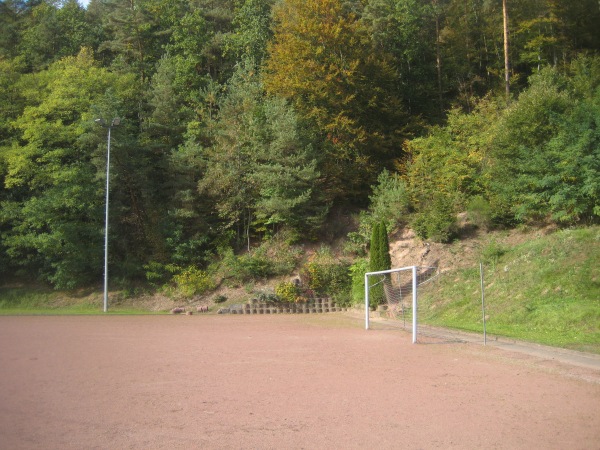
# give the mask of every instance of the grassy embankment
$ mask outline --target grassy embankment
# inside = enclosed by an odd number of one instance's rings
[[[0,287],[0,315],[80,315],[103,314],[103,302],[102,293],[88,293],[76,295],[75,294],[51,290],[47,288],[17,287]],[[109,297],[109,314],[157,314],[149,311],[133,307],[126,301],[119,300],[115,303],[115,299]]]
[[[560,231],[510,248],[492,241],[483,248],[485,297],[486,309],[486,325],[488,333],[560,347],[600,353],[600,227],[585,228]],[[421,319],[426,323],[482,333],[483,325],[479,267],[468,269],[451,271],[444,274],[429,286],[421,289],[419,298],[423,308]]]

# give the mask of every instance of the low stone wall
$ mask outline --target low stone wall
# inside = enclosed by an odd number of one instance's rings
[[[288,303],[272,304],[253,301],[244,304],[232,305],[227,308],[223,308],[219,309],[218,314],[299,314],[322,313],[345,311],[348,308],[342,308],[337,306],[334,301],[328,298],[313,299],[308,302]]]

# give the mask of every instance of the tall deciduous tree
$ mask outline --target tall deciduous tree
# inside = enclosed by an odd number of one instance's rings
[[[89,283],[100,272],[102,244],[101,219],[102,194],[100,177],[93,163],[95,145],[81,137],[93,121],[89,111],[93,101],[101,96],[111,83],[118,84],[114,75],[95,66],[91,53],[84,50],[76,57],[70,57],[53,64],[48,71],[29,76],[23,80],[22,90],[29,104],[13,124],[19,132],[19,142],[15,142],[6,156],[7,169],[4,184],[8,194],[2,203],[0,219],[3,230],[2,239],[13,262],[59,287],[71,287],[83,283]]]
[[[275,20],[274,40],[269,47],[269,57],[265,65],[264,78],[267,92],[283,97],[292,102],[304,119],[310,121],[319,132],[324,143],[325,160],[323,170],[330,183],[331,196],[358,195],[374,181],[382,166],[402,156],[401,143],[406,136],[408,121],[404,109],[395,93],[394,75],[389,64],[389,59],[384,52],[374,50],[365,29],[354,13],[347,11],[340,0],[287,0],[276,5],[274,14]]]

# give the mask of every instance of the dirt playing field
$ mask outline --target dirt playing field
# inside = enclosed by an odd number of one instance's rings
[[[600,449],[600,373],[557,364],[545,365],[537,357],[511,354],[495,347],[433,340],[413,345],[407,332],[384,327],[365,331],[360,320],[337,313],[317,316],[122,316],[0,317],[0,448],[5,449],[446,449]]]

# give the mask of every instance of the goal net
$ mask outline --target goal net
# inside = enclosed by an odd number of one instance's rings
[[[383,305],[387,307],[387,312],[390,317],[403,321],[405,327],[409,324],[412,329],[413,343],[417,341],[418,291],[419,287],[433,280],[439,273],[439,268],[428,266],[411,266],[376,272],[365,273],[365,328],[369,330],[369,313],[371,305]]]

